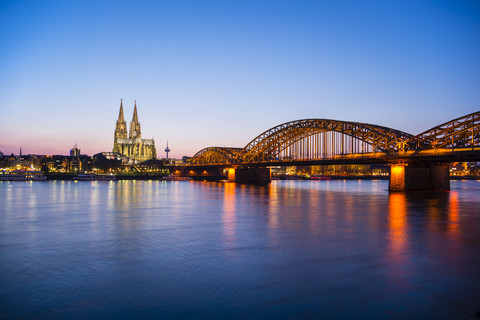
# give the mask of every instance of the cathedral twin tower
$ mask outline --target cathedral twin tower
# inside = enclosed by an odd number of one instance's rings
[[[156,158],[156,151],[154,139],[141,139],[141,131],[140,124],[138,120],[136,101],[135,101],[133,118],[130,124],[130,131],[127,137],[127,127],[123,112],[123,100],[121,100],[119,115],[116,125],[114,140],[113,152],[121,154],[130,158],[138,162],[142,162],[147,160]]]

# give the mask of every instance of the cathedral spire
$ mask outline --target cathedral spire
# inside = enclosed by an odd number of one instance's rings
[[[127,130],[126,123],[124,119],[123,106],[123,101],[121,98],[121,101],[119,115],[118,119],[116,123],[115,135],[115,139],[120,138],[127,138]]]
[[[135,99],[134,110],[132,121],[137,123],[139,122],[138,119],[137,110],[136,101]]]
[[[141,138],[141,130],[137,112],[136,100],[135,100],[133,117],[131,122],[130,125],[130,129],[129,138],[133,139],[137,138]]]
[[[125,120],[124,121],[123,105],[123,99],[121,99],[120,109],[119,114],[118,121],[120,122],[124,122]]]

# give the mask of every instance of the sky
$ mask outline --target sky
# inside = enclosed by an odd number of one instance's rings
[[[123,102],[126,122],[130,125],[135,99],[143,138],[155,138],[158,157],[165,157],[164,150],[168,139],[171,157],[193,156],[197,151],[210,146],[242,147],[261,133],[284,122],[309,118],[329,119],[372,123],[416,134],[453,119],[480,110],[480,0],[424,1],[419,0],[361,1],[288,1],[236,0],[214,1],[17,1],[0,0],[0,152],[18,154],[21,146],[23,154],[67,154],[75,143],[84,155],[112,151],[114,132],[121,98]]]

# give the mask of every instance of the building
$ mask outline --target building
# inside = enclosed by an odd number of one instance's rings
[[[127,138],[127,126],[124,119],[123,108],[123,102],[121,99],[120,109],[115,131],[113,152],[126,156],[138,163],[151,159],[156,159],[156,151],[154,139],[141,139],[141,128],[138,119],[136,101],[135,101],[133,117],[130,126],[130,131]]]
[[[80,155],[80,149],[78,149],[76,143],[71,150],[70,148],[70,157],[79,157]]]
[[[9,157],[4,155],[0,156],[0,169],[21,170],[35,170],[40,168],[40,156],[32,155],[33,154],[25,155],[20,155],[16,156],[12,153]]]

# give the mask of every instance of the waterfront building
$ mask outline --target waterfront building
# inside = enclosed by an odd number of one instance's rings
[[[58,155],[53,155],[49,156],[41,156],[38,167],[44,172],[55,173],[74,173],[88,171],[92,170],[92,157],[85,155],[72,156]]]
[[[154,139],[141,139],[141,127],[138,118],[136,102],[135,100],[133,117],[130,126],[130,131],[127,137],[127,127],[123,112],[123,101],[121,100],[119,115],[116,125],[114,140],[113,152],[126,156],[138,163],[151,159],[156,159],[156,151]]]
[[[32,155],[33,154],[25,155],[19,155],[17,156],[12,153],[10,156],[0,156],[0,168],[5,169],[7,168],[11,170],[28,170],[36,168],[39,168],[40,164],[40,156]]]

